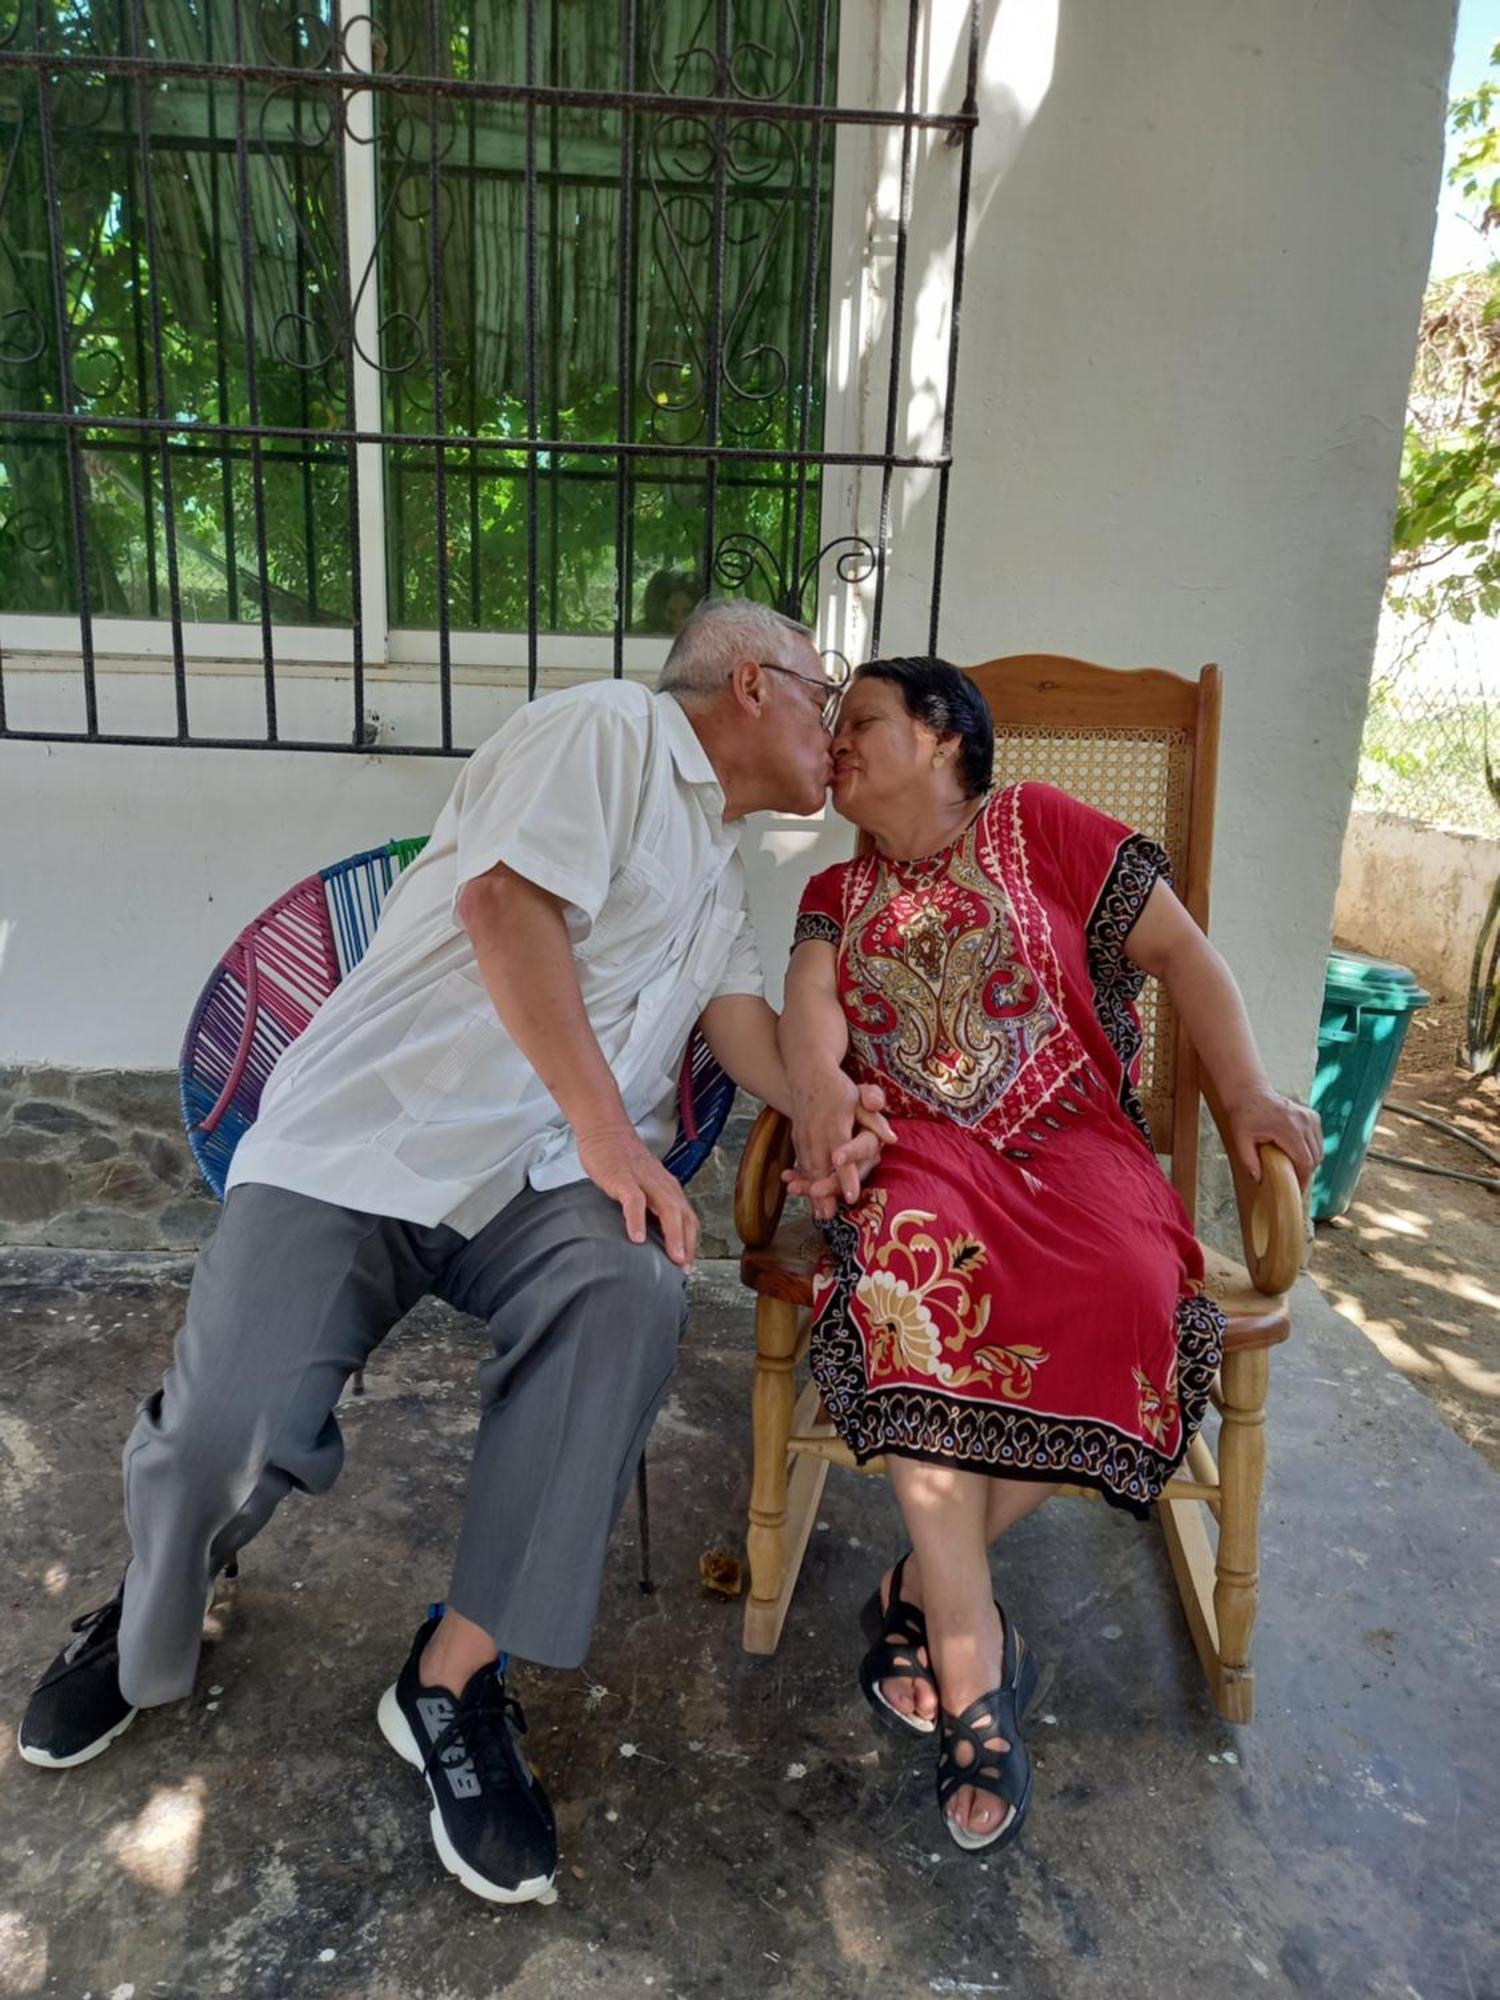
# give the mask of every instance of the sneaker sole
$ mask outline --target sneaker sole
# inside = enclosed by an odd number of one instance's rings
[[[473,1894],[487,1901],[505,1904],[520,1904],[533,1901],[551,1905],[558,1899],[554,1875],[533,1877],[510,1889],[487,1880],[459,1856],[448,1837],[432,1784],[419,1748],[397,1698],[394,1682],[381,1697],[377,1712],[378,1726],[389,1745],[403,1760],[421,1773],[432,1802],[429,1825],[434,1847],[446,1870]]]
[[[98,1757],[121,1735],[131,1726],[139,1711],[133,1707],[121,1721],[83,1749],[69,1756],[58,1757],[43,1749],[26,1744],[17,1731],[17,1748],[22,1759],[35,1766],[52,1769],[64,1769],[76,1767]]]

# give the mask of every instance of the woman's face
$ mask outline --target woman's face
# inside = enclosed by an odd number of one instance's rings
[[[674,635],[680,632],[695,607],[696,600],[690,591],[680,590],[671,593],[666,600],[664,610],[664,622],[667,631]]]
[[[933,760],[940,741],[935,731],[909,715],[899,688],[886,681],[856,678],[843,701],[833,744],[832,802],[840,814],[862,828],[876,824],[893,804],[909,810],[929,791],[934,799],[952,790],[952,760],[937,766]]]

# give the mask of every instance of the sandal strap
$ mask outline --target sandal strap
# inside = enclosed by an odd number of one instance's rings
[[[1021,1738],[1015,1710],[1014,1687],[995,1689],[973,1701],[959,1716],[941,1709],[939,1721],[940,1747],[937,1776],[938,1801],[944,1808],[957,1792],[967,1787],[989,1793],[1015,1809],[1025,1795],[1030,1767],[1029,1755]],[[966,1743],[971,1753],[968,1763],[960,1766],[955,1755],[958,1745]],[[1002,1738],[1008,1747],[1003,1751],[988,1747],[993,1739]]]
[[[905,1564],[912,1552],[908,1551],[898,1559],[893,1569],[889,1597],[883,1616],[883,1624],[886,1632],[901,1632],[924,1646],[927,1642],[925,1615],[922,1609],[904,1599],[901,1587]]]
[[[997,1602],[1003,1628],[1001,1684],[968,1705],[959,1715],[940,1709],[937,1784],[939,1804],[944,1807],[958,1791],[970,1785],[1019,1810],[1031,1776],[1030,1758],[1020,1733],[1017,1699],[1027,1648],[1009,1616]],[[967,1765],[959,1766],[954,1755],[960,1743],[967,1743],[971,1754]],[[999,1737],[1009,1746],[1004,1752],[988,1748],[989,1740]]]
[[[910,1551],[906,1551],[893,1568],[889,1598],[881,1617],[881,1633],[865,1657],[864,1670],[871,1684],[894,1679],[906,1679],[930,1685],[937,1692],[936,1678],[930,1664],[930,1644],[923,1610],[901,1597],[901,1579]],[[923,1666],[915,1655],[922,1650],[928,1651],[929,1665]],[[899,1658],[902,1653],[909,1655],[907,1659]]]

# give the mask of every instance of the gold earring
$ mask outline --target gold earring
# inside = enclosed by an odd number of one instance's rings
[[[934,768],[939,767],[946,761],[946,753],[939,751],[934,753],[932,762]]]

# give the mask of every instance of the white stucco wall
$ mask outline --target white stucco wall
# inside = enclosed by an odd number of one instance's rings
[[[1408,965],[1440,997],[1459,997],[1467,993],[1476,942],[1500,873],[1500,840],[1428,825],[1389,814],[1357,810],[1349,816],[1335,914],[1336,933],[1366,952]]]
[[[1243,983],[1275,1077],[1305,1086],[1388,542],[1405,392],[1433,221],[1455,0],[1236,0],[1007,0],[989,9],[944,586],[943,650],[958,661],[1036,649],[1191,672],[1210,658],[1225,666],[1227,693],[1213,928]],[[0,745],[4,888],[0,898],[0,1059],[151,1066],[171,1062],[185,1009],[209,965],[244,918],[310,865],[429,822],[455,773],[427,760]],[[756,824],[745,838],[769,965],[779,963],[806,867],[848,850],[845,829]],[[924,645],[935,486],[917,474],[898,482],[896,559],[884,648]],[[926,235],[919,177],[908,437],[931,435],[938,399],[929,378],[952,244]],[[952,102],[947,0],[923,63],[929,91]],[[110,690],[120,715],[155,713],[166,689],[122,681]],[[460,694],[477,721],[513,698],[478,688]],[[923,175],[952,175],[957,155],[935,152]],[[314,706],[337,691],[315,682],[293,698]],[[228,680],[213,699],[232,709],[246,689]],[[842,395],[857,406],[860,371],[844,369]]]

